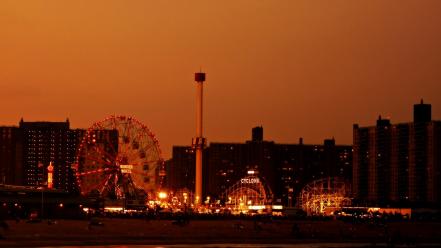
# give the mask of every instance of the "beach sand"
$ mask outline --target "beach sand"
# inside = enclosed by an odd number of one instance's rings
[[[111,219],[100,219],[104,225],[89,225],[89,221],[83,220],[57,220],[57,224],[50,224],[46,221],[35,223],[8,221],[9,229],[1,231],[3,237],[0,241],[0,247],[59,246],[111,245],[130,244],[158,245],[163,244],[212,244],[227,243],[238,244],[245,243],[250,244],[254,243],[263,244],[288,244],[326,242],[343,242],[377,244],[394,242],[405,244],[425,243],[436,244],[441,244],[441,223],[423,222],[395,222],[384,225],[360,224],[352,224],[339,221],[309,221],[275,220],[268,222],[258,222],[251,220],[192,220],[186,225],[181,226],[174,224],[172,220]]]

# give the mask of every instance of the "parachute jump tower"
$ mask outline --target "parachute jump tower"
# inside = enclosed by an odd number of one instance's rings
[[[192,145],[196,152],[196,167],[195,190],[195,200],[196,206],[202,202],[202,196],[203,198],[202,191],[202,156],[203,150],[206,144],[206,140],[203,136],[203,84],[205,81],[206,75],[202,72],[195,73],[196,89],[196,121],[196,137],[192,141]]]

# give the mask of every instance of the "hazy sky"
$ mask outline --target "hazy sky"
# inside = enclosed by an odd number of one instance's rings
[[[225,141],[242,142],[249,138],[252,126],[263,125],[266,139],[284,143],[297,143],[300,136],[307,143],[321,143],[324,138],[335,137],[337,143],[352,144],[352,124],[373,125],[379,114],[391,118],[393,123],[412,120],[412,104],[423,98],[432,105],[434,119],[441,119],[441,0],[417,1],[294,0],[152,1],[118,1],[0,0],[0,125],[17,125],[21,117],[28,121],[46,120],[63,121],[69,116],[73,128],[85,128],[111,114],[132,115],[149,126],[159,139],[166,158],[170,157],[172,145],[188,145],[195,134],[195,85],[192,74],[201,68],[208,74],[205,89],[205,135],[209,141]]]

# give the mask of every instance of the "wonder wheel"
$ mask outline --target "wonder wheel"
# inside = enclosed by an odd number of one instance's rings
[[[158,142],[154,135],[144,124],[132,117],[120,116],[110,116],[102,121],[94,123],[84,134],[78,150],[75,166],[77,182],[83,195],[94,194],[99,194],[101,197],[114,200],[121,199],[139,199],[149,194],[154,195],[157,188],[161,186],[165,175],[163,166],[164,166]]]

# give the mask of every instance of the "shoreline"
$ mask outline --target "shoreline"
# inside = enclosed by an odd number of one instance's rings
[[[396,222],[388,223],[384,226],[378,225],[345,223],[341,221],[305,221],[281,220],[265,223],[261,223],[250,220],[192,220],[186,225],[182,226],[174,224],[171,220],[108,219],[102,219],[103,226],[91,226],[87,220],[57,220],[56,224],[50,225],[46,222],[34,223],[7,221],[10,230],[1,232],[5,239],[0,239],[0,247],[71,246],[149,245],[173,245],[180,244],[184,245],[231,244],[315,244],[326,243],[343,244],[347,243],[364,245],[403,244],[401,245],[441,244],[441,223],[435,222]]]

